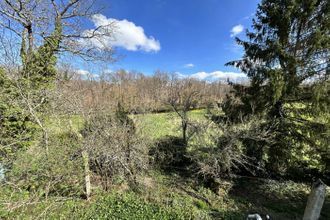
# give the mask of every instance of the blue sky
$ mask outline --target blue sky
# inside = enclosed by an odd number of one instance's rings
[[[244,37],[245,28],[250,28],[253,15],[259,1],[255,0],[109,0],[111,1],[101,0],[100,4],[104,4],[106,8],[102,13],[102,16],[92,21],[95,23],[115,20],[118,24],[119,30],[123,30],[123,35],[117,36],[124,39],[119,42],[115,42],[117,53],[123,56],[120,60],[115,63],[108,66],[109,69],[114,70],[121,68],[129,70],[134,70],[142,72],[146,74],[151,74],[158,69],[165,71],[176,72],[187,75],[202,76],[199,78],[206,78],[213,75],[230,74],[239,73],[239,70],[229,67],[223,66],[226,62],[240,58],[242,54],[242,50],[237,46],[234,40],[234,36]]]

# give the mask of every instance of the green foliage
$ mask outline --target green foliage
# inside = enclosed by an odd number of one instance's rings
[[[238,44],[243,46],[245,53],[242,59],[228,63],[239,68],[249,76],[251,84],[247,86],[234,85],[233,95],[226,100],[224,107],[227,119],[238,122],[242,117],[248,118],[249,115],[258,115],[261,120],[266,120],[265,125],[269,127],[274,135],[273,143],[265,147],[269,148],[267,166],[269,171],[279,174],[285,174],[287,169],[317,166],[318,172],[325,172],[323,164],[315,165],[316,158],[322,154],[329,144],[329,124],[327,120],[323,121],[317,120],[325,114],[329,117],[329,88],[330,28],[330,10],[329,1],[324,0],[316,1],[294,0],[290,1],[274,0],[264,0],[259,4],[253,24],[253,32],[247,32],[248,41],[237,39]],[[303,157],[298,159],[297,154]],[[300,104],[304,107],[296,107]],[[304,159],[307,155],[308,161]]]
[[[38,114],[44,112],[49,101],[47,95],[47,89],[51,88],[56,76],[56,71],[55,66],[57,61],[56,56],[61,41],[62,27],[61,21],[57,19],[55,26],[55,30],[50,36],[45,38],[45,43],[35,50],[30,51],[26,51],[26,45],[24,35],[21,47],[22,68],[15,78],[10,78],[4,70],[0,69],[0,159],[9,165],[18,150],[27,148],[31,143],[34,137],[36,125],[34,114]],[[34,112],[31,114],[32,108]]]
[[[6,165],[10,165],[10,161],[15,157],[16,152],[27,147],[30,143],[33,135],[35,131],[35,127],[31,121],[30,115],[26,113],[18,101],[19,97],[18,91],[14,84],[12,80],[6,76],[5,72],[0,68],[0,160]]]
[[[29,81],[34,89],[42,89],[46,88],[51,85],[55,78],[57,73],[56,68],[57,57],[56,56],[59,49],[62,38],[62,21],[57,18],[55,22],[55,28],[51,35],[45,38],[44,44],[35,50],[32,51],[32,54],[28,54],[25,48],[25,40],[23,40],[21,47],[21,57],[23,65],[23,77]]]
[[[2,203],[0,206],[0,219],[33,219],[37,218],[44,219],[71,219],[75,216],[79,209],[84,209],[84,200],[72,198],[70,199],[64,198],[63,200],[58,197],[49,197],[47,200],[35,197],[35,195],[23,190],[18,190],[17,188],[3,185],[0,185],[1,192],[0,193],[0,200]]]
[[[73,196],[78,197],[83,194],[83,164],[80,153],[81,144],[79,139],[74,133],[66,133],[50,137],[50,143],[47,153],[42,145],[32,146],[26,151],[22,151],[14,162],[12,168],[8,174],[8,181],[15,182],[20,188],[41,196],[55,195],[58,196]]]
[[[188,212],[183,212],[183,210],[179,210],[166,208],[156,204],[152,204],[144,201],[136,195],[132,193],[126,193],[121,195],[119,194],[109,195],[99,199],[93,204],[85,211],[78,215],[78,219],[156,219],[188,219]]]

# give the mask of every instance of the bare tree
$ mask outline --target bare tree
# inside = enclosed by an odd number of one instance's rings
[[[175,75],[171,75],[170,87],[169,96],[167,102],[178,116],[179,116],[181,120],[182,138],[186,145],[191,136],[196,132],[192,129],[190,133],[188,128],[189,124],[192,128],[193,125],[189,119],[188,112],[193,109],[196,104],[197,98],[199,94],[198,90],[195,87],[193,83],[195,79],[180,79]]]
[[[59,76],[56,68],[57,60],[60,55],[66,55],[70,54],[87,59],[113,61],[113,48],[109,45],[103,45],[101,50],[96,44],[87,43],[92,41],[101,41],[103,37],[112,37],[113,24],[108,24],[96,27],[91,30],[82,30],[80,24],[88,19],[92,18],[100,11],[96,8],[94,0],[65,0],[61,1],[51,0],[5,0],[0,2],[0,25],[3,29],[1,36],[1,51],[4,63],[11,61],[13,68],[6,68],[6,75],[11,82],[11,86],[17,93],[11,97],[11,102],[21,107],[39,127],[43,133],[44,144],[47,150],[48,142],[48,132],[43,120],[43,116],[46,110],[45,105],[49,104],[52,94],[51,90],[55,81]],[[5,40],[9,35],[13,42],[9,42]]]
[[[92,39],[99,42],[102,36],[111,37],[114,27],[114,23],[96,27],[91,30],[85,31],[81,29],[83,22],[99,13],[95,6],[95,0],[66,0],[62,1],[48,0],[5,0],[0,2],[0,26],[7,30],[7,34],[12,33],[16,35],[17,44],[20,45],[19,49],[22,63],[27,63],[33,59],[34,52],[44,46],[49,45],[52,53],[63,52],[70,52],[76,55],[79,55],[88,59],[107,59],[107,61],[112,60],[113,50],[110,45],[103,45],[101,50],[93,44],[88,44],[83,40]]]

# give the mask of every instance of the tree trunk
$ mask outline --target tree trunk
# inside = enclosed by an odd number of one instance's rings
[[[187,123],[184,119],[182,122],[182,131],[183,135],[182,133],[183,137],[183,141],[186,146],[187,142]]]
[[[34,39],[32,27],[32,24],[30,24],[25,28],[27,28],[28,38],[28,43],[27,56],[29,62],[32,55],[33,51]]]
[[[87,151],[84,150],[82,153],[83,161],[84,165],[85,177],[85,187],[86,199],[89,200],[91,192],[90,174],[89,163],[89,157]]]

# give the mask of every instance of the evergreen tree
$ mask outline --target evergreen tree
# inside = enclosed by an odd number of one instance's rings
[[[10,161],[15,157],[15,153],[20,150],[25,148],[29,145],[33,135],[35,131],[35,126],[31,123],[31,119],[29,115],[23,110],[19,102],[17,101],[19,96],[18,91],[11,79],[7,77],[4,71],[0,67],[0,160],[3,166],[7,166]]]
[[[33,138],[37,127],[42,128],[45,141],[46,143],[48,138],[41,124],[42,119],[39,115],[47,109],[47,105],[49,101],[47,95],[48,90],[53,87],[56,77],[56,67],[57,53],[60,47],[62,31],[62,20],[56,19],[54,25],[54,29],[50,34],[50,36],[46,37],[42,45],[34,49],[30,48],[26,48],[26,38],[25,34],[26,30],[23,30],[20,54],[22,67],[19,71],[18,77],[14,79],[6,74],[5,70],[0,69],[0,159],[4,162],[5,166],[9,166],[16,152],[27,147]]]
[[[245,53],[241,60],[230,62],[226,65],[232,65],[239,68],[248,75],[250,82],[249,87],[234,85],[234,95],[239,101],[234,103],[240,110],[240,116],[247,116],[251,114],[257,114],[263,117],[266,122],[263,126],[271,126],[275,136],[274,143],[268,149],[268,164],[270,169],[274,171],[284,171],[289,167],[289,163],[296,163],[295,166],[303,165],[306,161],[301,160],[308,154],[307,166],[318,166],[321,170],[325,167],[320,164],[319,156],[329,147],[329,98],[330,92],[329,88],[330,34],[330,3],[326,0],[263,0],[259,5],[253,23],[253,32],[247,31],[247,40],[236,39],[238,44],[243,46]],[[227,109],[231,109],[232,97],[227,103]],[[227,111],[229,118],[235,118]]]

